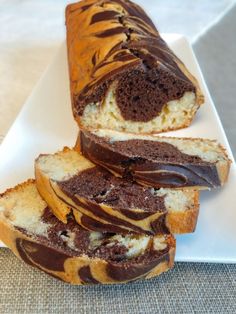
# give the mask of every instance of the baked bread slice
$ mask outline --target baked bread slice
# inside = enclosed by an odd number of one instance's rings
[[[67,43],[72,105],[74,116],[80,126],[84,129],[104,128],[133,133],[155,133],[178,129],[189,126],[197,110],[204,100],[197,81],[173,52],[161,37],[157,29],[141,7],[127,0],[85,0],[69,5],[66,10]]]
[[[34,181],[29,181],[7,191],[0,196],[0,240],[4,242],[13,252],[18,257],[31,266],[38,268],[52,276],[72,284],[104,284],[123,283],[135,280],[141,278],[151,278],[170,269],[174,265],[175,245],[175,239],[169,234],[164,234],[155,236],[135,235],[125,235],[127,236],[86,231],[77,224],[71,216],[68,220],[68,224],[66,225],[60,222],[49,210],[46,203],[42,199],[38,193]]]
[[[40,155],[35,164],[35,174],[38,191],[47,203],[59,220],[66,223],[68,215],[72,212],[77,222],[85,228],[92,231],[120,233],[123,234],[131,233],[151,235],[170,231],[172,233],[184,233],[193,232],[197,222],[199,206],[199,195],[197,191],[187,191],[164,189],[156,190],[152,188],[143,187],[135,183],[114,176],[108,171],[101,167],[95,165],[77,152],[66,147],[64,150],[53,155]]]
[[[77,142],[76,149],[81,151],[83,155],[95,163],[101,165],[117,175],[125,177],[129,177],[141,184],[154,187],[181,188],[208,189],[222,186],[227,180],[231,163],[224,148],[215,141],[205,139],[201,139],[147,136],[130,134],[101,129],[90,132],[81,131]]]

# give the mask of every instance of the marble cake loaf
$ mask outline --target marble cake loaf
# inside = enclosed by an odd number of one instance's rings
[[[70,217],[66,225],[61,222],[51,213],[46,204],[40,196],[33,181],[28,181],[0,195],[0,238],[14,253],[17,256],[29,265],[36,267],[52,276],[72,284],[103,284],[124,283],[141,278],[151,278],[170,269],[174,265],[175,245],[175,239],[169,234],[164,234],[155,236],[135,235],[126,235],[126,236],[87,231],[82,228]]]
[[[91,132],[81,131],[77,143],[77,150],[80,150],[84,156],[93,162],[106,168],[116,175],[132,179],[145,186],[172,188],[181,188],[208,189],[222,186],[227,180],[231,162],[222,146],[215,141],[205,139],[177,138],[137,135],[107,130],[98,130]]]
[[[177,57],[162,38],[151,20],[139,6],[127,0],[85,0],[68,6],[66,10],[67,43],[72,105],[75,119],[83,129],[105,128],[134,133],[155,133],[187,127],[191,122],[200,105],[205,101],[197,81],[189,72],[185,66]]]
[[[194,231],[197,222],[199,207],[199,193],[193,190],[187,191],[164,189],[156,190],[152,188],[143,187],[135,183],[113,176],[110,172],[103,168],[95,165],[81,155],[76,151],[65,148],[64,150],[53,155],[42,155],[36,160],[35,167],[36,184],[40,193],[59,220],[66,223],[68,215],[72,212],[77,222],[86,229],[91,231],[108,232],[123,234],[131,233],[152,235],[166,233],[170,230],[171,233],[188,233]]]

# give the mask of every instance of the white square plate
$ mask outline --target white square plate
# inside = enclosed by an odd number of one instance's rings
[[[66,48],[64,42],[55,58],[38,83],[10,130],[0,148],[0,192],[19,183],[34,175],[34,159],[41,153],[50,153],[60,149],[64,146],[74,146],[78,130],[72,116],[70,101]],[[236,207],[234,197],[236,182],[236,167],[234,162],[231,172],[229,181],[223,189],[202,193],[200,215],[196,233],[177,237],[177,261],[208,262],[219,262],[236,263]],[[226,147],[232,161],[233,156],[219,118],[190,45],[184,36],[174,34],[164,34],[164,38],[177,55],[181,58],[190,70],[198,79],[206,98],[206,103],[199,111],[191,127],[167,134],[172,136],[201,137],[216,139]]]

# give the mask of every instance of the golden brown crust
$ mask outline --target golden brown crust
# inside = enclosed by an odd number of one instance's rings
[[[38,168],[36,162],[35,170],[36,186],[42,198],[47,202],[48,206],[52,209],[55,216],[61,221],[66,224],[67,222],[67,216],[71,211],[65,203],[63,202],[57,197],[55,195],[51,189],[51,185],[49,180],[44,176]]]
[[[199,213],[199,205],[200,207],[199,200],[199,191],[195,191],[194,203],[193,207],[183,212],[173,212],[168,215],[167,216],[167,225],[170,229],[173,234],[181,234],[192,233],[195,231],[197,224]]]
[[[228,180],[230,169],[232,162],[229,158],[227,154],[227,152],[225,148],[221,145],[220,146],[221,150],[222,148],[222,153],[224,154],[226,159],[227,159],[227,162],[221,162],[217,163],[217,169],[218,173],[221,183],[222,187]]]
[[[0,198],[2,198],[6,196],[12,192],[15,192],[20,191],[25,187],[33,183],[35,183],[35,179],[28,179],[28,180],[15,186],[14,188],[9,188],[5,191],[2,193],[0,193]]]
[[[230,168],[231,162],[230,160],[227,164],[223,163],[218,163],[217,165],[217,169],[218,173],[221,183],[222,187],[228,180]]]
[[[192,233],[195,231],[198,219],[199,210],[199,206],[196,206],[195,208],[187,210],[183,212],[178,212],[172,213],[169,215],[167,215],[167,225],[170,229],[173,234],[179,234]]]

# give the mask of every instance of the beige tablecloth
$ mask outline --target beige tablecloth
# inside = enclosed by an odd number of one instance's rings
[[[17,260],[8,249],[0,249],[0,270],[1,274],[0,297],[0,314],[14,313],[126,313],[236,313],[236,265],[197,264],[187,263],[177,263],[173,271],[166,273],[155,279],[146,282],[142,281],[122,286],[73,287],[49,277]],[[235,38],[236,22],[236,6],[222,20],[195,43],[194,48],[221,117],[234,152],[236,154],[236,107],[235,103],[236,95],[236,42]]]
[[[184,263],[177,263],[173,271],[167,273],[162,275],[158,278],[148,281],[142,281],[126,285],[110,286],[72,286],[63,283],[27,266],[11,254],[7,249],[2,249],[0,255],[1,283],[1,288],[0,314],[26,313],[28,314],[41,313],[43,314],[48,313],[65,314],[72,313],[76,314],[80,313],[99,314],[103,313],[110,314],[124,314],[128,313],[132,314],[177,313],[218,313],[222,314],[231,313],[236,313],[236,267],[231,265],[215,265]]]

